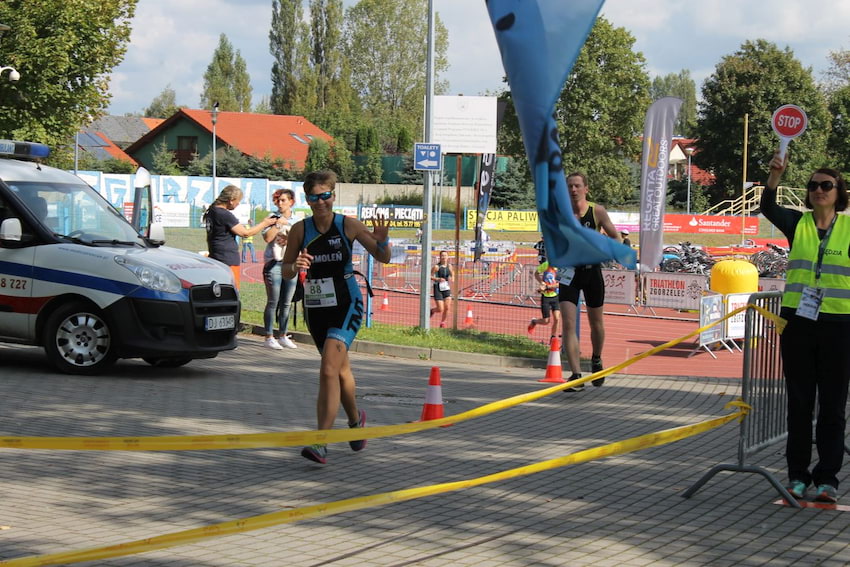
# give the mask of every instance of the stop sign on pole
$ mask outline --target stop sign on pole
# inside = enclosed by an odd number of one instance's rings
[[[799,136],[806,130],[807,124],[807,116],[803,109],[795,105],[788,104],[780,107],[775,110],[772,117],[772,126],[774,130],[780,138],[780,144],[779,153],[781,158],[784,159],[790,140]]]

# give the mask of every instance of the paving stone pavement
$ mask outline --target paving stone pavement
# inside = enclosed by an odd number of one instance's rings
[[[673,444],[445,494],[204,541],[200,543],[96,562],[103,566],[389,566],[510,566],[829,565],[850,565],[850,513],[815,509],[797,510],[774,504],[779,495],[759,474],[721,473],[688,500],[680,495],[714,464],[736,462],[738,429],[734,423]],[[573,394],[562,393],[446,428],[371,441],[363,452],[353,454],[344,443],[330,446],[328,466],[315,465],[299,456],[299,448],[180,452],[2,451],[2,501],[0,559],[114,544],[285,509],[406,488],[473,478],[564,455],[593,446],[727,414],[724,404],[740,394],[737,379],[619,376],[609,377],[604,387]],[[52,374],[40,349],[0,345],[0,435],[53,436],[134,436],[266,432],[313,429],[319,355],[310,347],[281,351],[266,350],[258,338],[244,336],[237,350],[175,370],[154,369],[139,361],[121,361],[110,375],[95,378]],[[368,411],[369,425],[389,425],[419,419],[431,362],[353,353],[360,406]],[[541,369],[494,368],[448,363],[440,364],[445,412],[451,414],[543,387]],[[759,452],[750,462],[773,471],[784,483],[782,446]]]

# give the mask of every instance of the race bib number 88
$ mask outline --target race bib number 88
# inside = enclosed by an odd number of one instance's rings
[[[331,307],[337,305],[337,296],[336,298],[334,283],[332,278],[326,279],[306,279],[304,286],[304,298],[306,307]]]

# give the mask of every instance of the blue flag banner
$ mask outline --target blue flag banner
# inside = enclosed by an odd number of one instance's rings
[[[661,263],[663,248],[663,229],[667,190],[667,177],[674,126],[683,102],[680,98],[664,97],[652,103],[645,118],[641,176],[640,237],[640,251],[641,271],[653,271]]]
[[[552,113],[564,83],[601,8],[604,0],[488,0],[487,5],[511,91],[535,185],[536,204],[550,264],[561,267],[594,264],[613,259],[629,268],[635,268],[636,254],[634,250],[594,230],[581,226],[573,212],[567,188],[556,124]]]

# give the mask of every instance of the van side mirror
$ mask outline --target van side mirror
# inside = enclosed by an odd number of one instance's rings
[[[134,176],[134,188],[140,188],[149,187],[151,184],[151,177],[149,171],[143,167],[139,167]]]
[[[22,227],[20,219],[16,218],[6,218],[0,225],[0,241],[21,241],[22,233]]]
[[[148,239],[153,242],[157,244],[165,244],[165,233],[163,224],[160,222],[154,222],[150,224],[149,230],[149,234]]]

